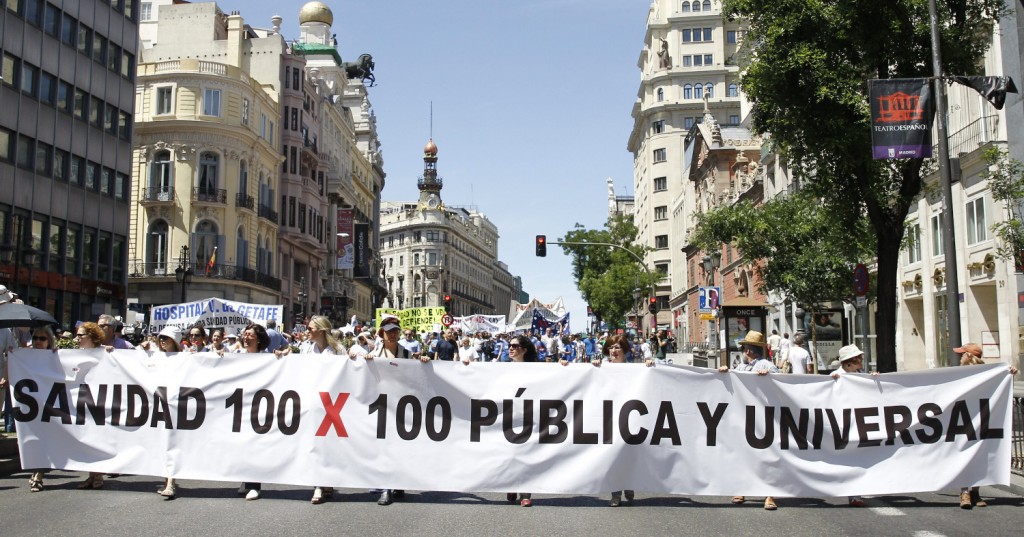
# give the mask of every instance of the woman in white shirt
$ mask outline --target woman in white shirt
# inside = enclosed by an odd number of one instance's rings
[[[479,360],[479,356],[469,337],[464,337],[462,340],[458,349],[459,358],[463,363],[467,363]]]
[[[307,327],[307,340],[301,344],[299,354],[315,354],[344,355],[346,352],[343,346],[332,333],[332,325],[326,317],[317,315],[310,318]],[[322,503],[333,495],[334,487],[316,486],[311,500],[312,504],[317,505]]]

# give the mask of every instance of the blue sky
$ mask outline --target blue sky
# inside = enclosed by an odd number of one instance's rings
[[[370,89],[385,161],[384,200],[416,200],[416,180],[423,170],[422,149],[430,136],[430,106],[433,101],[433,138],[438,147],[438,170],[444,181],[442,197],[447,205],[473,205],[495,223],[500,233],[499,255],[531,296],[546,302],[561,296],[571,311],[574,331],[585,329],[586,307],[572,279],[570,259],[558,247],[550,246],[546,259],[534,256],[534,235],[545,233],[552,242],[579,223],[588,228],[601,228],[607,216],[607,177],[614,178],[617,194],[632,194],[632,156],[625,148],[632,125],[630,113],[641,79],[636,63],[642,48],[649,0],[519,0],[512,2],[449,0],[438,2],[362,0],[326,3],[332,8],[341,57],[352,62],[363,52],[374,56],[377,85]],[[285,3],[266,0],[224,0],[218,3],[226,13],[237,9],[253,27],[269,28],[274,13],[284,17],[282,29],[286,39],[298,38],[297,14],[304,2]]]

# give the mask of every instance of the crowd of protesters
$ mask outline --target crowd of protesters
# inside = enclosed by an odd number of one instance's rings
[[[213,352],[222,355],[226,353],[325,354],[344,356],[354,360],[401,359],[460,361],[467,365],[476,362],[548,362],[564,364],[583,361],[598,366],[604,361],[615,363],[637,362],[651,366],[666,359],[666,355],[673,352],[674,340],[662,330],[645,339],[618,334],[590,334],[560,335],[549,328],[540,333],[531,330],[515,334],[480,332],[471,333],[452,328],[438,332],[420,333],[410,327],[403,328],[397,316],[385,315],[375,333],[358,327],[347,330],[335,329],[327,317],[315,316],[307,319],[292,333],[280,332],[272,320],[265,325],[251,324],[238,334],[221,329],[209,331],[199,324],[184,330],[169,326],[133,345],[122,336],[124,326],[120,319],[109,315],[100,315],[95,322],[79,322],[73,335],[69,331],[56,336],[50,327],[0,329],[0,388],[6,388],[7,378],[6,354],[18,348],[49,349],[72,348],[113,350],[139,348],[148,352],[181,353]],[[744,359],[732,369],[764,375],[786,372],[811,373],[815,370],[800,333],[792,340],[775,332],[767,339],[759,331],[749,331],[739,343]],[[838,381],[846,374],[862,372],[863,354],[854,344],[841,348],[831,376]],[[977,487],[965,487],[960,493],[960,508],[985,507]],[[954,350],[962,355],[962,365],[982,363],[980,346],[968,344]],[[85,480],[77,484],[78,489],[101,489],[104,485],[105,473],[89,472]],[[379,505],[388,505],[404,496],[403,490],[377,489]],[[163,498],[172,499],[178,494],[175,478],[167,477],[157,491]],[[238,492],[248,500],[260,499],[261,483],[243,483]],[[609,505],[616,506],[634,501],[634,490],[613,491]],[[10,391],[5,389],[4,419],[7,432],[13,432],[15,426],[11,410]],[[43,491],[45,470],[33,470],[28,484],[31,492]],[[333,489],[327,485],[314,488],[311,504],[320,504],[332,496]],[[532,494],[508,492],[507,501],[527,507],[532,505]],[[15,294],[0,285],[0,306],[18,300]],[[774,498],[768,495],[764,503],[764,510],[777,510]],[[855,496],[848,498],[849,506],[864,507],[864,500]],[[746,496],[734,496],[731,503],[746,503]],[[718,371],[726,374],[731,369],[723,365]],[[1016,368],[1010,367],[1010,375],[1017,374]]]

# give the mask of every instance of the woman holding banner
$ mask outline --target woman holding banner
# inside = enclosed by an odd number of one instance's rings
[[[515,335],[509,341],[508,348],[509,346],[508,354],[511,362],[538,362],[537,352],[530,338],[523,335]],[[532,506],[532,493],[519,493],[518,498],[522,507],[528,507]],[[515,503],[517,499],[517,493],[507,493],[506,497],[508,502]]]
[[[182,333],[178,328],[171,326],[167,326],[160,331],[157,337],[158,341],[158,350],[166,354],[182,352],[183,347],[180,342],[182,339]],[[165,478],[165,483],[163,487],[157,490],[157,493],[167,499],[174,499],[176,495],[176,483],[173,477]]]
[[[980,345],[973,343],[968,343],[960,347],[954,348],[953,351],[961,355],[960,366],[976,365],[984,365],[985,363],[982,357],[982,349]],[[980,490],[978,486],[961,488],[960,497],[959,495],[961,509],[971,509],[976,506],[979,507],[987,507],[988,503],[980,497]],[[1016,375],[1018,371],[1016,367],[1010,366],[1009,371],[1010,375]]]
[[[52,329],[48,326],[34,328],[32,331],[31,348],[38,350],[51,350],[57,353],[56,339]],[[30,492],[38,492],[43,490],[43,482],[44,470],[37,470],[32,473],[29,481],[30,487]]]
[[[77,327],[76,332],[75,339],[80,349],[98,349],[103,348],[103,343],[105,335],[102,329],[95,322],[84,322]],[[99,489],[103,487],[104,483],[104,474],[100,472],[90,472],[86,480],[78,484],[76,488],[83,489]]]
[[[346,351],[339,341],[334,337],[332,323],[324,316],[312,316],[307,325],[307,331],[308,339],[300,345],[299,353],[305,355],[314,354],[337,355],[344,355]],[[334,491],[333,487],[316,486],[311,500],[312,504],[319,505],[332,496]],[[290,354],[290,347],[285,351],[276,351],[276,353]]]
[[[247,326],[243,331],[241,335],[241,340],[242,346],[238,353],[260,353],[270,345],[270,338],[265,327],[254,323]],[[247,501],[259,500],[261,496],[261,483],[253,483],[247,482],[242,484],[239,490],[239,494],[244,496]]]

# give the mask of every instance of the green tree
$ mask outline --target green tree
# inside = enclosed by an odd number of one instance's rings
[[[982,157],[989,167],[982,175],[987,181],[995,202],[1002,202],[1005,213],[1005,219],[990,226],[1000,242],[996,253],[1003,259],[1013,260],[1019,268],[1024,262],[1024,225],[1018,215],[1024,207],[1024,163],[1010,158],[1004,149],[995,147],[984,150]]]
[[[872,160],[867,80],[932,76],[928,0],[725,0],[725,12],[749,21],[741,87],[753,104],[753,122],[756,132],[769,133],[797,176],[808,178],[808,187],[822,202],[823,208],[845,223],[855,221],[858,215],[867,215],[874,238],[877,273],[877,359],[880,372],[896,370],[895,350],[898,260],[908,211],[921,189],[924,159]],[[1002,0],[937,0],[944,73],[975,75],[990,43],[993,26],[1005,7]]]
[[[617,248],[597,245],[563,245],[562,247],[572,258],[573,272],[577,287],[585,301],[590,305],[598,319],[607,321],[613,324],[620,324],[627,313],[638,307],[633,300],[633,291],[638,282],[642,293],[649,293],[652,283],[646,271],[632,255]],[[648,249],[636,243],[638,231],[630,219],[619,216],[608,220],[603,229],[590,230],[578,224],[557,241],[566,242],[604,243],[618,245],[632,252],[641,259]]]
[[[821,200],[808,192],[802,191],[790,196],[774,198],[757,207],[748,200],[699,215],[692,241],[704,251],[715,251],[723,243],[733,243],[742,259],[753,264],[761,292],[774,291],[804,307],[813,319],[820,303],[833,300],[850,300],[854,297],[852,270],[858,261],[870,256],[873,249],[873,236],[866,218],[857,218],[848,223],[838,222],[836,216],[822,207]],[[816,343],[816,334],[812,323],[812,340]]]

